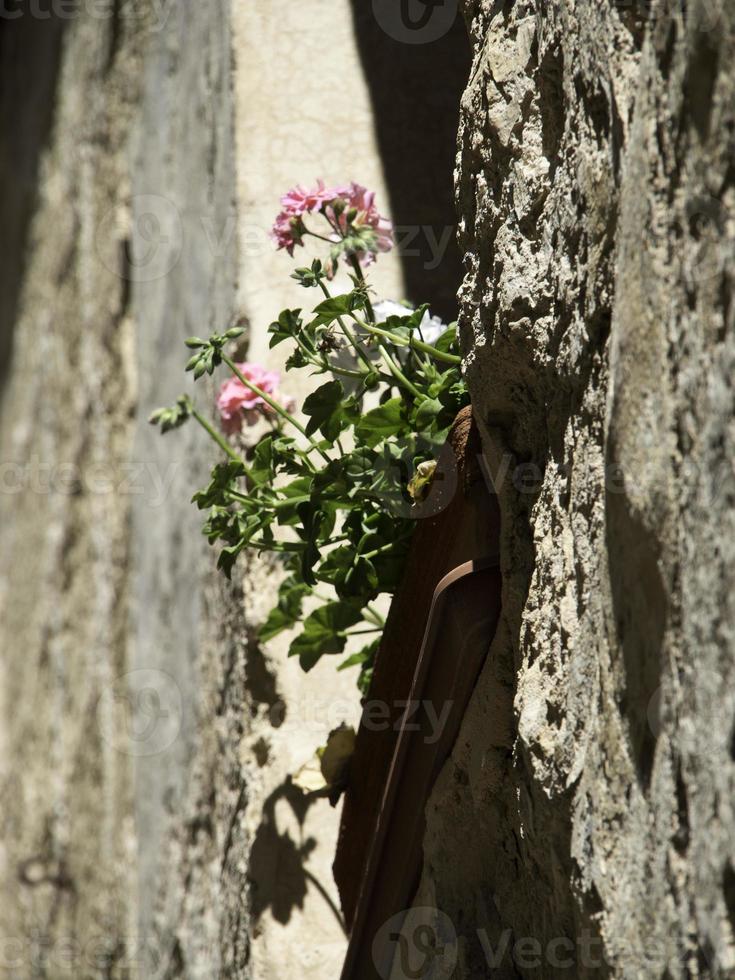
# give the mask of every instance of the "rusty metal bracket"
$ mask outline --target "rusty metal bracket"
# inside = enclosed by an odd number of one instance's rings
[[[377,940],[382,924],[411,905],[421,875],[426,803],[439,773],[456,741],[463,717],[499,621],[501,582],[496,555],[464,562],[444,576],[435,589],[412,684],[379,811],[373,842],[361,885],[351,938],[340,980],[372,980],[389,977],[393,948]]]

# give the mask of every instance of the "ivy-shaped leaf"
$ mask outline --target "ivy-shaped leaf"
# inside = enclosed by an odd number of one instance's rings
[[[452,323],[431,345],[443,353],[457,353],[457,323]]]
[[[426,398],[417,408],[414,418],[414,426],[417,432],[425,429],[430,428],[442,411],[442,403],[436,398]]]
[[[380,442],[402,431],[406,426],[405,403],[404,399],[396,397],[389,400],[365,414],[355,427],[357,438],[371,448],[375,447]]]
[[[303,405],[303,413],[310,417],[306,427],[307,436],[319,430],[329,442],[333,442],[338,436],[347,423],[344,417],[342,408],[345,396],[343,384],[337,379],[324,384],[306,398]]]
[[[301,616],[304,597],[309,594],[310,588],[294,576],[288,576],[281,585],[279,589],[278,602],[258,632],[259,638],[262,642],[267,642],[283,631],[294,626]]]
[[[346,641],[345,631],[362,620],[362,612],[360,606],[350,602],[330,602],[312,612],[304,621],[302,633],[294,639],[289,650],[289,656],[298,656],[302,667],[306,671],[311,670],[322,656],[343,652]]]
[[[277,320],[270,325],[268,331],[271,335],[271,339],[269,345],[271,349],[288,339],[292,339],[298,336],[302,326],[300,314],[301,309],[289,310],[287,309],[282,312]]]
[[[269,483],[273,478],[275,471],[273,448],[273,437],[269,435],[259,441],[255,447],[252,461],[250,465],[251,471],[255,479],[259,483]]]

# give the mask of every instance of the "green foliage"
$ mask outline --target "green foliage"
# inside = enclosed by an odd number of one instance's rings
[[[170,408],[161,408],[153,412],[149,418],[151,424],[159,425],[161,430],[162,434],[182,426],[190,418],[192,405],[188,396],[183,395],[178,398],[176,403]]]
[[[259,632],[264,642],[286,630],[297,629],[289,650],[308,672],[323,656],[343,653],[351,635],[375,634],[361,650],[346,657],[338,669],[360,666],[360,690],[366,692],[383,622],[371,604],[381,594],[392,595],[400,583],[419,500],[430,492],[434,463],[456,413],[468,402],[467,389],[460,375],[454,324],[431,346],[424,341],[420,329],[426,306],[376,325],[367,285],[353,256],[368,249],[364,230],[346,236],[329,262],[345,256],[355,270],[351,292],[331,296],[326,271],[319,259],[292,274],[304,289],[315,288],[324,295],[308,317],[300,310],[286,310],[269,326],[271,348],[287,342],[292,350],[286,368],[330,376],[302,404],[304,424],[271,398],[269,407],[272,429],[244,457],[204,420],[186,396],[150,417],[165,433],[194,416],[228,456],[214,467],[209,485],[195,494],[192,501],[208,514],[203,530],[211,544],[220,545],[219,566],[228,576],[245,549],[273,553],[285,572],[277,603]],[[195,336],[185,342],[194,352],[186,367],[197,379],[224,365],[257,394],[264,394],[240,375],[227,347],[242,332],[236,328],[204,340]]]

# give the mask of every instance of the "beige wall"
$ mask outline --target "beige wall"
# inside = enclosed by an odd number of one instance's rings
[[[389,213],[388,195],[376,144],[372,108],[355,41],[350,5],[347,1],[294,4],[288,0],[272,0],[267,4],[238,3],[233,9],[234,75],[239,261],[239,309],[252,325],[248,357],[279,368],[287,353],[284,347],[268,352],[267,327],[283,308],[315,305],[319,298],[288,278],[295,264],[303,264],[320,249],[297,250],[293,260],[284,252],[276,252],[266,235],[279,208],[279,196],[296,183],[312,185],[318,176],[333,184],[354,180],[376,190],[382,213]],[[333,660],[326,658],[307,676],[287,655],[287,637],[270,643],[266,654],[289,710],[284,729],[274,730],[265,712],[254,723],[251,739],[270,746],[270,762],[250,777],[251,794],[247,818],[250,832],[255,834],[262,817],[262,803],[324,743],[330,730],[345,719],[355,724],[360,710],[354,670],[336,674]],[[287,923],[279,922],[271,908],[262,915],[253,945],[254,976],[276,980],[289,975],[318,979],[338,976],[345,948],[345,936],[319,889],[310,880],[302,907],[294,907]],[[339,907],[331,872],[340,812],[323,799],[308,808],[302,826],[286,800],[278,802],[274,817],[278,833],[315,843],[304,865]],[[393,254],[381,257],[370,275],[380,295],[401,298],[403,286],[399,259]],[[291,394],[301,398],[315,384],[304,371],[283,376],[283,387]],[[254,590],[253,602],[261,616],[270,601],[270,588]],[[349,287],[349,280],[339,277],[334,290]]]

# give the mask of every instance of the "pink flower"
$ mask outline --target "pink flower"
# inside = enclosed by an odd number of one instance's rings
[[[339,192],[335,189],[326,187],[323,180],[319,179],[315,188],[308,190],[300,185],[294,187],[281,197],[282,212],[277,217],[271,232],[271,236],[279,249],[286,248],[291,256],[296,245],[302,245],[302,228],[300,219],[306,214],[316,211],[337,197]]]
[[[278,215],[270,233],[271,237],[279,249],[287,248],[289,255],[293,256],[295,246],[302,243],[302,229],[300,229],[298,217],[289,213],[284,211]]]
[[[217,405],[223,430],[229,435],[239,431],[244,421],[252,425],[260,415],[274,414],[273,408],[247,386],[238,378],[234,376],[222,383],[217,399]],[[285,404],[278,392],[280,377],[278,371],[268,371],[257,363],[240,363],[236,365],[246,379],[251,381],[263,391],[291,411],[294,406],[292,399],[287,399]]]
[[[281,201],[284,213],[294,216],[302,216],[307,213],[312,213],[339,196],[339,191],[334,188],[327,188],[323,180],[319,179],[316,187],[311,190],[307,190],[298,185],[282,196]]]
[[[375,193],[354,182],[340,187],[327,187],[323,180],[319,179],[315,188],[307,189],[298,184],[281,197],[282,211],[277,217],[270,235],[279,249],[285,248],[293,256],[295,246],[303,244],[303,217],[325,207],[332,222],[338,222],[343,232],[348,230],[348,213],[355,212],[351,224],[355,230],[369,232],[365,248],[355,252],[356,257],[366,266],[371,264],[380,252],[387,252],[394,246],[393,227],[390,220],[381,215],[375,205]],[[346,206],[338,218],[334,209],[334,203],[338,198],[345,202]],[[336,244],[341,240],[338,234],[334,233],[329,236]],[[328,269],[333,265],[330,259]]]
[[[347,203],[347,207],[338,220],[343,231],[347,229],[347,213],[353,209],[358,212],[351,223],[357,229],[369,229],[375,234],[375,249],[364,252],[360,252],[356,255],[365,266],[370,265],[375,260],[377,253],[390,251],[394,247],[393,227],[391,221],[380,214],[375,204],[375,193],[352,181],[350,184],[338,189],[338,196]]]

